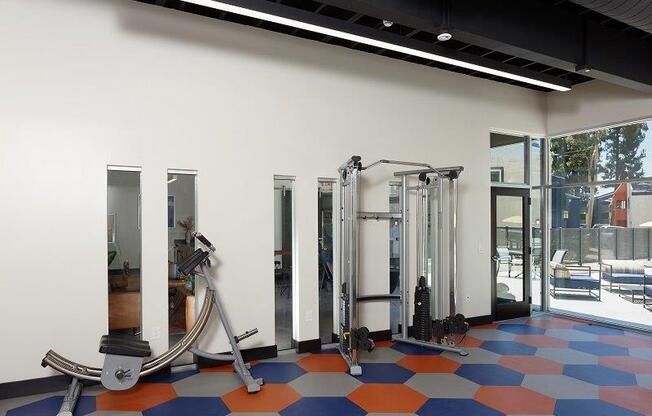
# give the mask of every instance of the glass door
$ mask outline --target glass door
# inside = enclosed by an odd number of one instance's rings
[[[492,290],[493,306],[492,310],[495,320],[502,320],[525,316],[529,316],[531,300],[530,293],[530,258],[531,254],[530,239],[530,204],[529,189],[493,187],[491,198],[492,228],[492,271],[493,281]]]

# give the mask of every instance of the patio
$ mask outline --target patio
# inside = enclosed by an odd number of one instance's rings
[[[601,300],[588,296],[587,292],[572,293],[559,289],[554,297],[550,296],[550,309],[592,316],[625,323],[633,323],[639,326],[643,325],[652,330],[652,311],[644,308],[639,294],[633,303],[630,297],[624,299],[618,291],[610,292],[608,282],[602,279]],[[509,275],[506,267],[502,267],[499,271],[497,281],[506,285],[508,289],[507,294],[516,296],[523,292],[522,265],[513,265]],[[539,268],[535,268],[532,273],[531,292],[533,305],[541,305],[541,274]],[[597,279],[599,274],[599,263],[584,263],[585,266],[591,266],[592,276]]]

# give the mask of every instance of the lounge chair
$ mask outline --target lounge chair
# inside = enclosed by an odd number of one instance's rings
[[[601,287],[599,278],[592,277],[592,270],[590,266],[584,266],[572,264],[564,264],[563,262],[568,250],[556,250],[550,263],[550,269],[549,274],[550,276],[551,296],[556,297],[558,291],[567,291],[571,292],[586,291],[589,296],[599,300],[601,299]]]
[[[609,292],[613,292],[615,288],[622,296],[623,288],[627,289],[631,294],[631,300],[635,301],[635,293],[644,293],[644,287],[645,265],[648,260],[603,260],[600,264],[600,271],[601,279],[608,283]],[[629,294],[626,299],[630,299]]]

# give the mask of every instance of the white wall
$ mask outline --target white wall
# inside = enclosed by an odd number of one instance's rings
[[[544,95],[532,91],[182,13],[125,0],[1,0],[0,5],[0,177],[13,180],[0,182],[0,199],[2,271],[0,324],[5,339],[0,356],[0,383],[54,374],[38,364],[49,347],[84,364],[101,365],[97,339],[107,330],[106,249],[107,164],[142,166],[142,289],[144,338],[149,339],[156,355],[167,348],[166,222],[167,168],[197,169],[198,224],[218,249],[217,281],[236,331],[259,327],[260,334],[245,341],[244,348],[274,344],[273,281],[273,175],[295,175],[296,200],[298,327],[294,330],[298,340],[318,339],[317,195],[318,177],[336,177],[336,167],[354,153],[369,161],[380,158],[411,159],[438,165],[462,164],[466,169],[460,180],[460,311],[469,317],[490,314],[489,230],[489,130],[498,129],[542,135],[545,131]],[[223,329],[213,329],[204,337],[203,346],[215,350],[227,349]],[[387,236],[386,223],[373,252],[386,274]],[[387,204],[387,185],[380,178],[369,194],[379,208]],[[372,329],[387,328],[386,316],[363,315]],[[64,258],[74,259],[75,268],[52,268]],[[388,281],[365,282],[369,290]],[[68,183],[66,195],[60,194],[61,183]],[[151,339],[158,326],[162,337]]]
[[[635,121],[652,118],[652,93],[646,93],[595,80],[575,86],[570,92],[563,93],[553,92],[547,94],[547,135],[552,136],[616,124],[629,121]]]

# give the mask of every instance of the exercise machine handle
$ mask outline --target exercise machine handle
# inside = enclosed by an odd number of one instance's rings
[[[205,246],[211,251],[214,252],[216,250],[212,243],[203,235],[199,232],[194,232],[193,235],[196,238]]]

